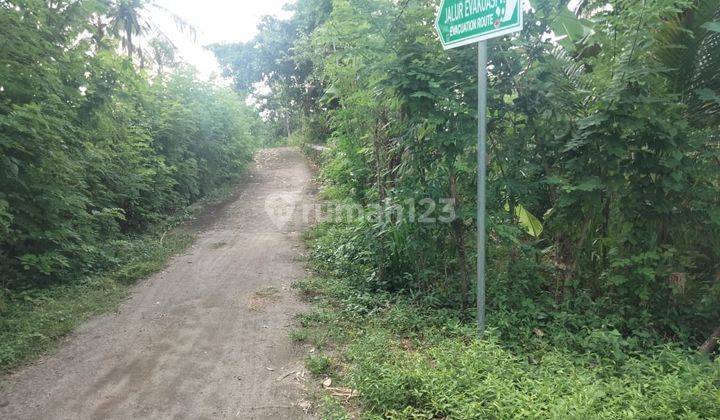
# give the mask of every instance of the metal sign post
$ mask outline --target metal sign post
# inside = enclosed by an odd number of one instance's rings
[[[477,325],[481,337],[485,329],[485,300],[486,236],[485,228],[486,212],[486,119],[487,97],[487,40],[496,37],[522,30],[523,24],[522,0],[443,0],[434,25],[445,50],[477,42],[478,48],[478,134],[477,157],[478,162],[477,203]]]
[[[478,133],[477,156],[478,171],[477,180],[477,296],[477,321],[478,331],[482,335],[485,329],[485,291],[486,235],[485,231],[486,193],[485,189],[486,183],[486,117],[487,95],[487,41],[478,41]]]

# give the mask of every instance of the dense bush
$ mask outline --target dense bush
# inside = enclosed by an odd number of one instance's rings
[[[67,281],[113,264],[114,240],[143,230],[237,176],[250,159],[254,145],[259,142],[260,121],[235,93],[198,80],[190,69],[177,65],[168,72],[137,69],[132,60],[118,54],[118,38],[101,37],[90,23],[101,10],[95,1],[0,1],[0,187],[0,276],[4,288],[14,289],[55,281]]]

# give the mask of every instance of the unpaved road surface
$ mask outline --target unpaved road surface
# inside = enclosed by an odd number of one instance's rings
[[[303,349],[292,344],[288,338],[294,315],[304,308],[289,288],[293,281],[307,275],[299,258],[302,249],[299,235],[307,224],[299,210],[286,223],[268,214],[293,202],[297,208],[312,202],[311,172],[304,157],[294,148],[262,150],[235,199],[198,222],[200,232],[196,243],[188,252],[172,259],[165,270],[138,284],[129,299],[114,313],[98,317],[79,328],[56,352],[2,379],[0,390],[0,419],[208,418],[307,418],[302,408]]]

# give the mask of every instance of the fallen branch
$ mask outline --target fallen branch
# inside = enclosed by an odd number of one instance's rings
[[[282,381],[283,380],[289,376],[296,373],[296,371],[290,371],[290,372],[279,378],[278,381]]]
[[[332,396],[343,397],[347,400],[353,397],[357,397],[359,394],[359,392],[350,388],[335,387],[331,387],[332,382],[332,378],[326,378],[322,385],[324,389],[328,391]]]
[[[347,388],[326,387],[325,389],[330,392],[331,395],[339,397],[344,397],[348,399],[353,397],[357,397],[360,393],[356,390],[355,390],[348,388]]]

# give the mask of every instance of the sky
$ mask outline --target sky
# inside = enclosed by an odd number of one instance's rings
[[[286,0],[155,0],[155,3],[177,15],[194,26],[197,31],[197,38],[195,42],[188,36],[178,31],[172,18],[160,10],[152,9],[152,18],[162,30],[175,44],[182,59],[198,68],[201,76],[207,79],[214,73],[219,74],[219,66],[213,54],[201,46],[219,42],[245,42],[253,38],[257,31],[256,28],[262,16],[273,15],[285,18],[290,16],[289,12],[283,10],[283,5],[292,1]]]

